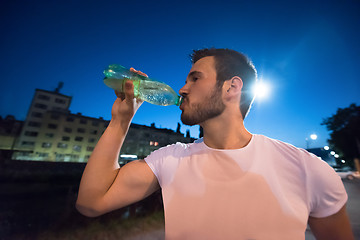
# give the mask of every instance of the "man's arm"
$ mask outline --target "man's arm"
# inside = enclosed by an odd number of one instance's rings
[[[345,204],[338,212],[330,216],[323,218],[319,218],[309,217],[308,223],[313,233],[317,240],[354,240],[354,238],[349,220],[347,215],[346,208]]]
[[[118,163],[118,157],[132,119],[135,113],[140,106],[142,102],[134,98],[133,87],[133,83],[128,81],[125,85],[125,94],[121,93],[117,93],[118,97],[115,102],[112,109],[112,118],[109,125],[97,144],[86,166],[81,181],[76,206],[79,212],[90,217],[94,217],[125,206],[140,200],[146,197],[158,189],[159,185],[156,177],[144,160],[138,160],[127,164],[121,168]]]

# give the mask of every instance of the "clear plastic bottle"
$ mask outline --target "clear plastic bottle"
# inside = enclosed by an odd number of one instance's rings
[[[124,67],[116,64],[112,64],[106,69],[104,71],[105,78],[104,79],[104,83],[109,87],[120,92],[123,92],[124,86],[126,80],[132,80],[134,87],[134,93],[135,97],[150,103],[152,104],[164,106],[174,105],[179,106],[181,102],[182,97],[178,96],[172,88],[166,84],[135,73]]]

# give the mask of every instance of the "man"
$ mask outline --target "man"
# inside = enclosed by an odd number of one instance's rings
[[[203,49],[193,53],[192,57],[193,65],[180,92],[184,99],[180,107],[182,123],[190,125],[198,124],[203,128],[204,138],[191,144],[174,144],[155,151],[144,160],[133,161],[120,169],[118,163],[118,156],[133,116],[142,103],[134,97],[132,82],[126,82],[124,94],[117,93],[118,97],[112,107],[112,118],[108,127],[99,141],[88,162],[81,181],[77,203],[78,210],[86,216],[97,216],[141,200],[161,187],[165,211],[165,239],[303,239],[308,222],[317,239],[353,239],[350,225],[345,208],[347,196],[341,180],[327,164],[310,153],[285,143],[262,136],[249,133],[244,126],[243,120],[248,112],[253,100],[250,89],[256,78],[256,70],[250,61],[243,55],[235,51],[226,49]]]

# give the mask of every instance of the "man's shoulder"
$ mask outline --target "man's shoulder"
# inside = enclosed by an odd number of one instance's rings
[[[257,143],[260,147],[281,153],[283,155],[291,156],[296,157],[300,157],[305,158],[303,157],[319,158],[313,154],[302,148],[297,147],[292,144],[279,140],[269,137],[261,135],[256,135],[257,137]]]
[[[198,139],[191,143],[187,143],[177,142],[160,148],[154,151],[152,154],[171,155],[179,157],[181,155],[183,155],[190,151],[190,149],[192,149],[197,148],[197,147],[202,141],[202,139]]]

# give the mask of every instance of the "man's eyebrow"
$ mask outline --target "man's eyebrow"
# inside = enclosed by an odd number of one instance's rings
[[[193,71],[189,73],[188,76],[189,77],[196,75],[198,75],[202,76],[204,74],[202,72],[198,71]]]

